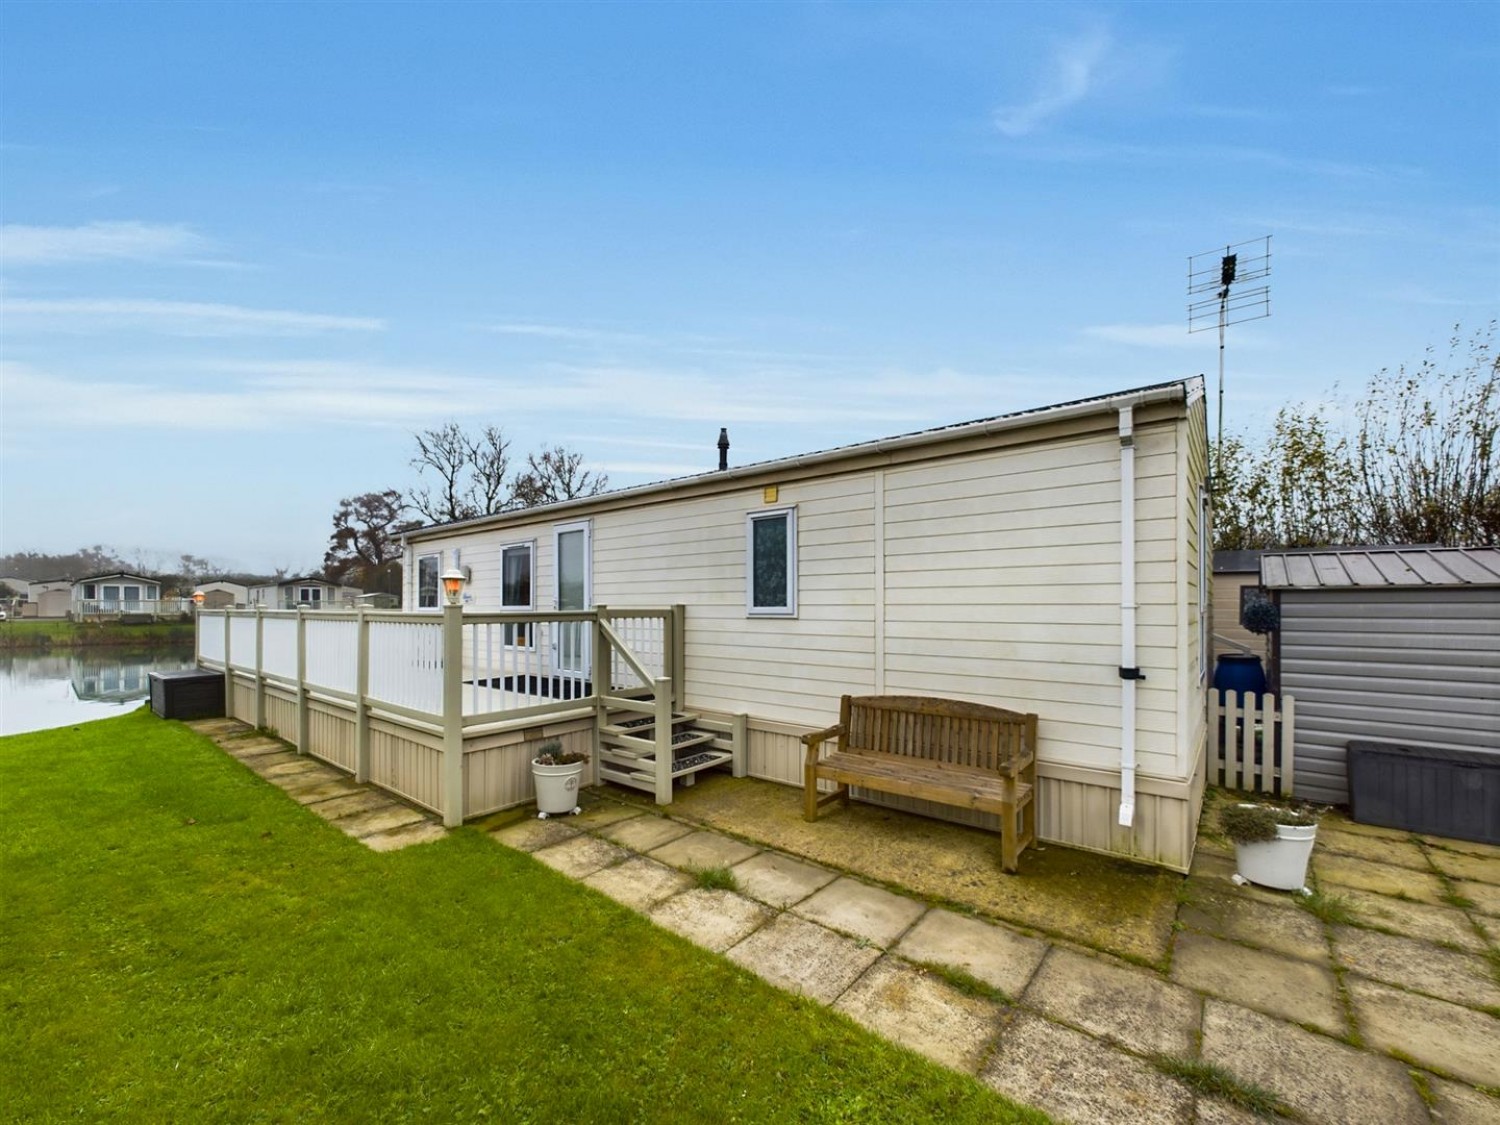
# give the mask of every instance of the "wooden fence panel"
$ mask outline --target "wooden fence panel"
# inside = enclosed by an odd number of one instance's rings
[[[1223,698],[1210,700],[1209,749],[1210,781],[1227,788],[1286,797],[1293,795],[1294,769],[1295,699],[1289,695],[1279,700],[1274,694],[1265,693],[1258,699],[1251,693],[1224,693]]]

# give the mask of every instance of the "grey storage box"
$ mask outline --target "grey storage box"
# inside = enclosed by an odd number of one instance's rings
[[[223,717],[225,713],[224,678],[222,673],[197,669],[187,669],[178,671],[150,673],[151,706],[154,713],[161,718],[182,720]]]
[[[1351,818],[1357,822],[1482,843],[1500,844],[1500,751],[1450,749],[1354,740],[1347,745]]]

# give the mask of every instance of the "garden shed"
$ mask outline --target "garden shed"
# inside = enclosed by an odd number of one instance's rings
[[[1281,623],[1276,642],[1280,693],[1297,698],[1296,752],[1298,797],[1330,803],[1349,802],[1347,747],[1350,740],[1492,753],[1500,766],[1500,548],[1385,547],[1263,554],[1260,561],[1260,580],[1281,607]]]

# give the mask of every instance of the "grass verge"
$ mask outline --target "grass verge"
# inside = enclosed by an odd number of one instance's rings
[[[1045,1115],[1014,1107],[981,1085],[900,1050],[816,1004],[787,995],[472,829],[395,853],[375,854],[310,814],[193,732],[144,711],[75,728],[0,738],[0,1011],[0,1084],[14,1120],[238,1120],[751,1121],[1046,1122]]]

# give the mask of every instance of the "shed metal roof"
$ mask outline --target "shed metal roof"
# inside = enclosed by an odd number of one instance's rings
[[[1321,551],[1264,553],[1260,561],[1261,586],[1276,589],[1400,588],[1449,586],[1458,587],[1500,586],[1500,548],[1449,548],[1419,547],[1353,548]]]

